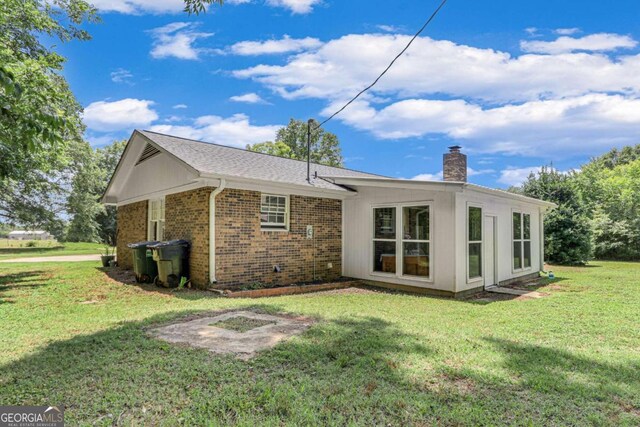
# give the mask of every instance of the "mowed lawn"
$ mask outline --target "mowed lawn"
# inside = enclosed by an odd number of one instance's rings
[[[53,240],[41,241],[20,241],[4,239],[0,239],[0,260],[30,257],[58,256],[71,255],[79,255],[100,254],[104,252],[106,246],[99,243],[75,242],[67,242],[61,243]]]
[[[640,263],[595,262],[587,268],[553,268],[558,279],[538,290],[551,294],[543,299],[484,303],[385,293],[325,293],[255,300],[219,299],[206,292],[169,292],[112,281],[92,263],[27,265],[22,263],[0,265],[0,405],[65,405],[68,425],[284,425],[640,425]],[[317,323],[304,334],[263,353],[249,362],[158,341],[145,335],[146,327],[195,313],[253,306],[266,312],[283,312],[316,317]]]

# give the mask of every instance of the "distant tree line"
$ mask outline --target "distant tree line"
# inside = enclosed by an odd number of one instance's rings
[[[522,186],[510,189],[511,191],[557,203],[559,207],[548,214],[545,219],[545,256],[547,261],[560,264],[582,265],[592,258],[616,260],[640,260],[640,144],[613,150],[599,157],[594,158],[578,170],[563,174],[552,167],[546,167],[536,173],[532,173]]]

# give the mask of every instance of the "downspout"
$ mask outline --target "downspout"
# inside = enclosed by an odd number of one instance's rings
[[[216,253],[215,224],[216,208],[215,201],[216,197],[225,189],[226,183],[225,179],[221,178],[219,186],[210,193],[209,202],[209,281],[211,285],[216,282],[216,272],[215,251]]]

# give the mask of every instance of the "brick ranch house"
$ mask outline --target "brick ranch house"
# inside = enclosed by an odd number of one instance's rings
[[[135,130],[132,135],[103,197],[103,203],[117,206],[117,263],[124,268],[133,267],[128,243],[146,240],[185,239],[191,241],[190,276],[196,286],[225,288],[256,282],[285,284],[351,277],[375,285],[458,296],[493,286],[537,276],[543,267],[543,216],[554,204],[466,182],[466,156],[456,147],[444,156],[444,181],[417,181],[388,178],[346,169],[311,164],[311,179],[307,181],[307,166],[304,162],[146,131]]]

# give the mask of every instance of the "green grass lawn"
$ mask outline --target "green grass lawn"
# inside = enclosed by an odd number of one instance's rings
[[[33,241],[36,246],[32,247],[27,246],[28,241],[17,241],[5,239],[0,239],[0,260],[7,259],[30,257],[56,256],[67,255],[76,255],[99,254],[105,251],[105,246],[98,243],[74,242],[67,242],[61,243],[52,240],[46,241]]]
[[[147,286],[125,285],[110,279],[92,263],[56,264],[0,264],[0,405],[65,405],[68,425],[284,425],[640,425],[640,263],[595,262],[587,268],[553,268],[558,279],[538,290],[551,294],[545,298],[484,303],[385,293],[330,293],[251,300],[217,298],[205,292],[168,292]],[[315,317],[319,321],[303,334],[247,362],[148,338],[144,328],[194,313],[254,306],[266,312],[284,312]]]

